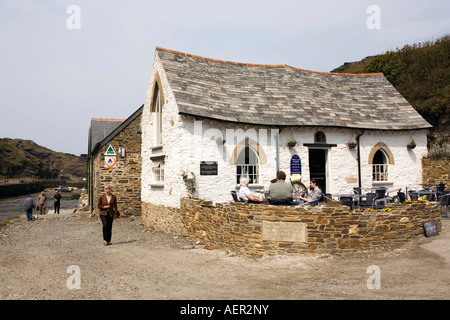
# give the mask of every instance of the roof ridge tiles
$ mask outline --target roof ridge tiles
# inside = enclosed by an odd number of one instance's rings
[[[349,76],[376,76],[383,75],[383,73],[363,73],[359,74],[347,73],[341,73],[325,72],[309,70],[290,66],[285,64],[272,65],[266,64],[261,64],[245,63],[229,61],[199,56],[178,51],[164,48],[156,46],[156,50],[158,50],[190,57],[209,61],[216,62],[245,66],[254,67],[277,68],[292,68],[290,69],[306,72],[320,74],[328,75]]]
[[[91,120],[104,121],[124,121],[127,119],[118,119],[102,118],[91,118]]]

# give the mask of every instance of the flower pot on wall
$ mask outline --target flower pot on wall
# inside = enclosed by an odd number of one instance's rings
[[[347,146],[349,149],[353,149],[356,148],[357,144],[356,142],[349,142],[348,144],[347,142]]]
[[[295,140],[292,140],[287,143],[288,147],[292,148],[293,146],[294,148],[297,143]]]

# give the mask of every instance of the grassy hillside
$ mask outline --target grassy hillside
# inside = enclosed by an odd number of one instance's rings
[[[373,73],[382,72],[385,76],[408,101],[434,128],[430,137],[430,144],[448,145],[450,136],[450,34],[435,41],[404,46],[403,48],[380,55],[368,57],[358,62],[347,63],[331,72],[344,73]]]
[[[62,175],[70,179],[79,180],[85,176],[85,171],[86,162],[85,158],[69,154],[61,153],[50,150],[37,144],[30,140],[13,139],[5,138],[0,138],[0,178],[4,179],[19,178],[48,179],[54,179],[58,178]]]

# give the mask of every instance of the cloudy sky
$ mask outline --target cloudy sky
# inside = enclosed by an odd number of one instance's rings
[[[88,130],[91,118],[126,118],[143,104],[150,76],[156,46],[212,58],[240,62],[267,64],[285,64],[300,68],[319,71],[330,71],[346,62],[359,60],[367,56],[399,48],[407,44],[431,41],[450,33],[450,1],[446,0],[385,0],[300,1],[296,0],[259,1],[235,0],[227,1],[201,0],[179,1],[121,0],[0,0],[0,137],[28,139],[55,151],[77,154],[87,153]]]

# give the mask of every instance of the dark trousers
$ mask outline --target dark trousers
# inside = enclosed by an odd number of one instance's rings
[[[111,242],[112,232],[113,217],[109,215],[100,215],[101,220],[103,225],[103,237],[104,241]]]
[[[30,209],[26,209],[26,216],[28,221],[31,221],[32,219],[32,210],[33,210],[31,207]]]
[[[55,201],[54,204],[54,212],[59,214],[60,212],[60,203],[59,201]]]

